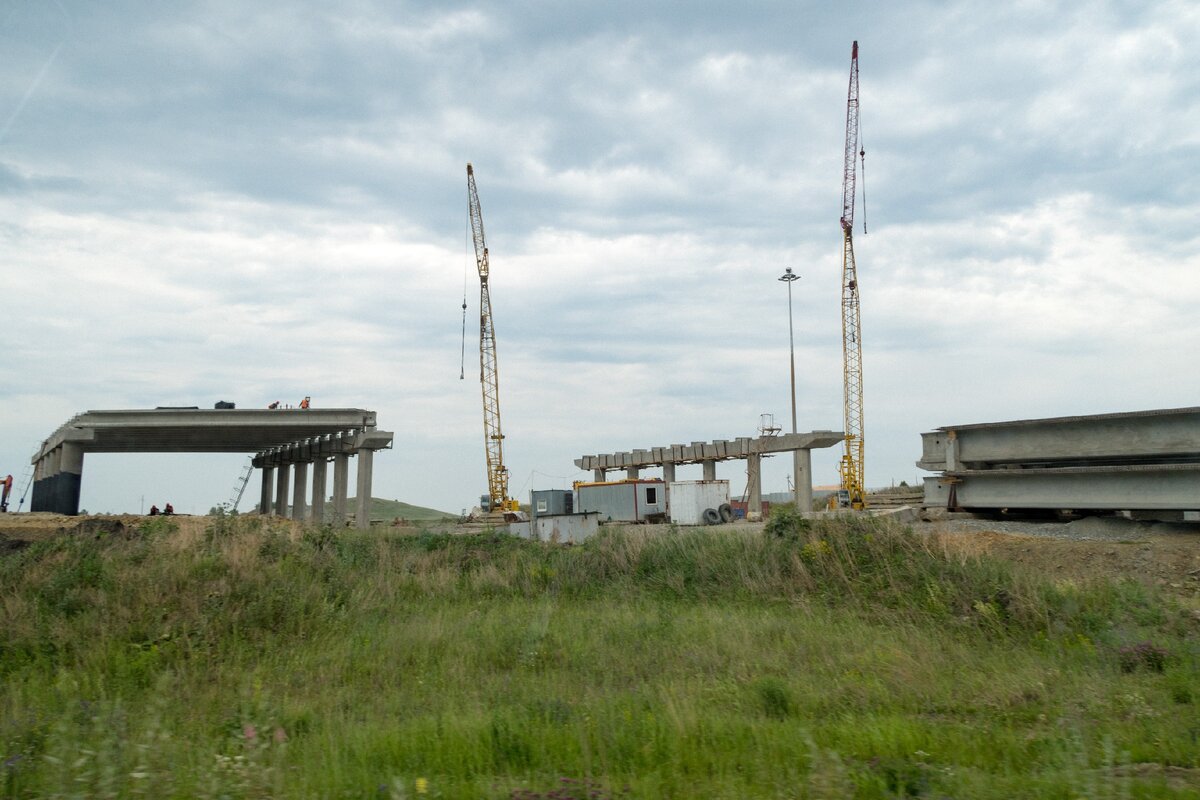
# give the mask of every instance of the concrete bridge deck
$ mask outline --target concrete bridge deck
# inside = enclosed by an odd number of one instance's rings
[[[335,461],[334,510],[344,516],[348,483],[346,458],[358,456],[358,525],[365,528],[366,509],[371,493],[373,451],[390,447],[393,433],[376,430],[376,412],[357,408],[323,409],[216,409],[164,408],[147,410],[92,410],[74,416],[46,439],[33,459],[35,467],[31,510],[77,514],[85,453],[222,452],[257,454],[253,465],[263,470],[262,513],[286,514],[288,509],[288,479],[294,466],[295,476],[291,515],[299,520],[307,515],[307,464],[313,464],[313,518],[322,519],[325,494],[325,465],[330,458]],[[273,501],[268,487],[275,480]]]

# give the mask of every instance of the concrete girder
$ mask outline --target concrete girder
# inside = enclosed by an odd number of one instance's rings
[[[1081,465],[1100,460],[1110,464],[1138,463],[1150,460],[1161,462],[1200,461],[1200,407],[1135,412],[1023,420],[944,427],[922,435],[922,456],[916,465],[930,471],[984,468],[991,465],[1073,463]]]
[[[575,465],[583,470],[643,468],[660,467],[669,461],[676,464],[737,459],[744,459],[752,453],[760,455],[832,447],[844,439],[844,433],[832,431],[814,431],[807,433],[784,434],[770,437],[739,437],[734,440],[716,440],[712,442],[695,442],[690,445],[673,444],[665,447],[647,448],[613,454],[584,455],[574,460]]]
[[[376,426],[376,412],[362,409],[294,409],[280,410],[258,409],[156,409],[152,410],[128,410],[88,411],[76,415],[61,426],[44,441],[35,461],[67,441],[81,442],[86,452],[258,452],[280,443],[298,441],[321,434],[353,429],[362,430]]]
[[[1200,464],[1168,464],[1160,465],[1073,467],[1036,469],[1003,469],[959,471],[924,479],[925,505],[948,508],[954,491],[954,507],[967,508],[1060,509],[1087,510],[1200,510]]]

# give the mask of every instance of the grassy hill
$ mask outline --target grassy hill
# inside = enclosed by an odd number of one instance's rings
[[[370,519],[374,521],[391,521],[397,518],[420,522],[429,521],[456,520],[459,515],[419,506],[409,504],[398,500],[388,500],[372,496],[370,506]],[[356,498],[348,498],[347,508],[352,509],[356,508]]]
[[[297,529],[269,518],[225,517],[184,529],[157,517],[135,531],[41,540],[0,557],[0,796],[576,798],[1195,797],[1200,789],[1200,623],[1191,611],[1140,585],[1106,582],[1079,584],[1044,579],[873,520],[804,522],[782,511],[760,532],[609,530],[577,547],[551,547],[495,535],[461,536]]]

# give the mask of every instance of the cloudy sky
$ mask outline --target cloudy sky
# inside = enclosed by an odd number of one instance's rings
[[[583,3],[528,2],[112,3],[53,1],[0,3],[0,469],[20,477],[37,445],[72,414],[89,409],[282,402],[373,408],[397,445],[377,458],[375,494],[458,512],[486,490],[478,370],[477,279],[468,249],[465,163],[474,162],[491,254],[506,452],[515,496],[585,478],[572,461],[584,454],[753,434],[764,411],[789,424],[787,290],[776,279],[789,265],[804,277],[793,287],[800,429],[842,429],[840,191],[850,42],[859,40],[868,234],[856,233],[862,305],[868,485],[916,479],[922,430],[969,422],[1200,405],[1200,7],[1193,2]],[[200,513],[228,498],[245,456],[87,456],[81,504],[90,511],[136,511],[154,502]],[[777,457],[764,465],[765,491],[785,489],[791,460]],[[838,450],[814,452],[815,482],[835,483]],[[469,299],[465,380],[460,380],[463,288]],[[717,470],[741,494],[745,467],[730,461]]]

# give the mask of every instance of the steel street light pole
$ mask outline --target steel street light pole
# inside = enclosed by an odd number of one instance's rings
[[[796,389],[794,347],[794,337],[792,303],[792,283],[801,278],[789,266],[778,280],[787,284],[788,298],[791,400],[791,411],[792,433],[797,433]],[[801,459],[801,451],[793,451],[793,478],[794,502],[797,511],[809,511],[801,504],[802,500],[801,484],[802,476]]]

